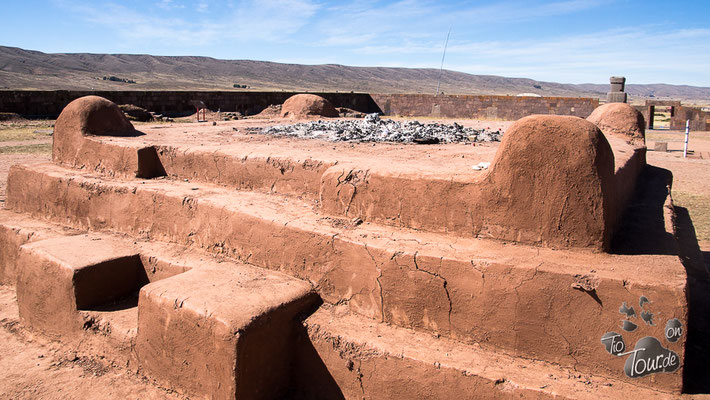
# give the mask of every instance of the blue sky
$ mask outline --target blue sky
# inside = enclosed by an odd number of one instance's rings
[[[452,27],[444,68],[458,71],[570,83],[607,83],[610,75],[625,75],[628,83],[662,83],[710,86],[710,1],[561,0],[557,1],[433,1],[425,0],[337,2],[322,0],[241,0],[227,1],[205,0],[100,0],[94,1],[62,0],[3,0],[0,45],[50,52],[133,53],[161,55],[196,55],[227,59],[248,59],[307,64],[332,63],[359,66],[439,67],[447,31]]]

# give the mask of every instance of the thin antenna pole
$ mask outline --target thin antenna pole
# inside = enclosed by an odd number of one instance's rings
[[[447,49],[449,38],[451,31],[451,25],[448,31],[447,36],[445,43],[445,46],[442,57],[440,69],[438,79],[436,93],[437,96],[439,93],[441,77],[443,69],[443,65],[446,51]]]

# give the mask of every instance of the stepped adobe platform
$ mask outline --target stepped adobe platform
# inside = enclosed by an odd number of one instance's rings
[[[688,272],[683,264],[667,176],[645,166],[645,146],[633,135],[602,132],[596,125],[576,117],[532,116],[514,123],[499,146],[334,143],[262,136],[245,129],[261,123],[247,120],[218,126],[187,124],[169,128],[154,126],[136,131],[109,100],[89,96],[70,103],[56,122],[52,164],[12,167],[8,180],[6,210],[0,210],[0,281],[16,285],[21,322],[65,342],[90,335],[115,350],[110,353],[166,386],[190,395],[214,398],[509,398],[523,396],[537,398],[664,398],[681,393],[691,371],[684,369],[690,317]],[[493,162],[489,171],[474,171],[470,166],[482,161]]]

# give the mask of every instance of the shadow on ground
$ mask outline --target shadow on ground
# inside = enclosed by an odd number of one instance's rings
[[[634,195],[627,208],[618,231],[612,242],[611,252],[615,254],[638,255],[642,254],[675,255],[679,257],[687,273],[688,321],[683,382],[683,392],[693,394],[710,393],[710,354],[710,252],[702,252],[699,248],[694,226],[687,209],[682,207],[673,206],[674,215],[675,237],[666,230],[664,215],[665,202],[672,183],[672,173],[664,169],[647,165],[638,180]]]
[[[706,367],[710,364],[710,275],[708,271],[708,261],[710,261],[710,252],[703,253],[699,248],[693,224],[687,209],[682,207],[675,207],[676,215],[676,226],[681,260],[686,268],[688,279],[687,287],[689,304],[688,333],[686,345],[683,386],[684,392],[693,394],[704,393],[710,393],[710,369]]]

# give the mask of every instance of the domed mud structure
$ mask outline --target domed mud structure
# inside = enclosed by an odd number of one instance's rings
[[[281,114],[282,117],[298,118],[305,118],[311,116],[334,117],[338,117],[339,115],[337,111],[329,101],[322,97],[310,94],[298,94],[291,97],[285,101],[282,107]]]
[[[587,119],[589,121],[598,126],[601,131],[606,134],[624,135],[643,140],[645,136],[645,121],[643,116],[639,111],[627,104],[623,103],[609,103],[596,108]]]
[[[56,121],[54,132],[53,151],[53,160],[62,163],[74,163],[83,144],[83,137],[88,135],[103,136],[135,136],[135,128],[116,104],[104,98],[97,96],[85,96],[73,101],[66,106]]]

